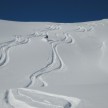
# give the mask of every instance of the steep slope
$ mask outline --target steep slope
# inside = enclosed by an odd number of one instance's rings
[[[108,108],[107,102],[108,98],[108,70],[107,66],[108,62],[108,56],[107,52],[108,44],[108,19],[105,20],[98,21],[79,23],[56,23],[44,22],[46,23],[38,22],[18,22],[6,21],[0,20],[0,92],[0,107],[5,108],[103,108]]]

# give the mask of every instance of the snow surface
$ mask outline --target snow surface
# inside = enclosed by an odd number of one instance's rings
[[[0,20],[0,108],[108,108],[108,19],[103,19],[105,20],[87,22],[77,23],[64,23],[42,22],[16,22],[10,21]]]

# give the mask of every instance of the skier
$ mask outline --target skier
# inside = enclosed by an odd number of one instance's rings
[[[45,38],[48,39],[48,35],[46,35]]]

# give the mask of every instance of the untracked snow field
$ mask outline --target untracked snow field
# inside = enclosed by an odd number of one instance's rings
[[[0,108],[108,108],[108,18],[103,20],[78,23],[64,23],[42,22],[19,22],[0,20]]]

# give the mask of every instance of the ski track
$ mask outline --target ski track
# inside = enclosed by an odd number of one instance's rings
[[[80,102],[80,99],[77,98],[60,95],[49,93],[37,90],[32,90],[31,88],[35,86],[37,86],[36,83],[38,81],[42,82],[40,83],[42,84],[38,86],[45,87],[49,84],[42,79],[42,75],[47,74],[47,73],[61,70],[65,69],[65,65],[60,56],[57,49],[59,45],[66,44],[73,44],[75,43],[75,39],[73,38],[71,34],[67,33],[63,33],[64,37],[65,36],[63,39],[57,40],[51,40],[47,39],[47,41],[51,47],[51,54],[48,60],[48,63],[42,68],[30,75],[29,80],[30,78],[30,81],[25,87],[21,88],[6,90],[5,94],[4,95],[4,101],[9,107],[14,108],[76,108]],[[52,25],[48,28],[48,31],[44,30],[39,33],[40,32],[36,32],[27,36],[26,38],[22,39],[20,36],[16,37],[16,39],[12,41],[7,42],[0,44],[0,53],[1,51],[0,60],[0,66],[2,66],[7,63],[7,59],[9,59],[9,55],[8,52],[11,47],[20,45],[28,43],[30,40],[30,38],[37,37],[43,37],[49,34],[47,32],[53,30],[60,30],[61,28],[61,26],[59,25]],[[31,96],[29,95],[33,94],[33,92],[36,98],[37,96],[37,99],[35,99]],[[13,90],[16,90],[17,92],[17,94],[13,93]],[[17,95],[18,97],[19,95],[20,99],[16,98]],[[28,98],[29,102],[26,102],[26,101]],[[25,100],[21,99],[24,98],[25,98]],[[24,94],[27,93],[26,92],[30,94]],[[30,104],[33,103],[32,105]],[[23,92],[21,92],[22,90]],[[25,93],[23,93],[24,91]],[[41,97],[41,101],[40,99]]]
[[[58,70],[62,70],[65,66],[65,65],[62,60],[59,54],[58,53],[57,47],[64,42],[70,44],[70,43],[74,43],[75,42],[74,38],[72,41],[72,38],[70,34],[69,33],[65,33],[65,38],[60,40],[55,41],[51,40],[49,40],[47,41],[51,47],[52,49],[51,59],[46,66],[35,72],[30,76],[30,83],[25,87],[27,88],[31,86],[33,86],[36,81],[35,80],[37,79],[42,75],[46,73],[47,73]],[[42,86],[47,85],[49,84],[44,84],[44,81],[42,80],[42,76],[41,79],[41,80],[43,83]]]
[[[61,28],[61,26],[57,24],[55,25],[48,25],[50,26],[46,29],[51,30],[60,30]]]
[[[17,38],[11,41],[5,42],[1,44],[0,45],[0,50],[1,54],[0,59],[0,66],[2,66],[6,65],[9,61],[9,49],[15,46],[16,46],[28,43],[29,42],[29,38],[23,39],[25,40],[20,40],[20,37],[15,37]]]
[[[78,27],[74,30],[77,32],[90,32],[94,31],[94,26],[92,25],[88,25],[86,26],[76,26]]]

